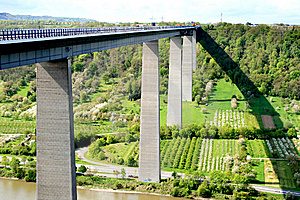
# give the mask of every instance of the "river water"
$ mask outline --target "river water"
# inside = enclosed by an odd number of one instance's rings
[[[2,179],[0,177],[0,200],[35,200],[36,184],[34,183],[29,183],[21,181],[10,180]],[[139,194],[129,194],[112,192],[96,191],[77,189],[78,196],[78,200],[178,200],[181,198],[167,197],[155,195]]]

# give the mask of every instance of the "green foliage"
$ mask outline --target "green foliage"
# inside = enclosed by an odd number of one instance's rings
[[[284,97],[296,98],[300,99],[299,86],[299,76],[296,78],[299,68],[299,38],[300,31],[299,27],[291,29],[278,26],[272,27],[264,25],[260,25],[252,27],[240,24],[236,24],[220,23],[212,29],[207,30],[208,34],[217,42],[241,69],[243,73],[248,74],[250,79],[260,90],[263,94],[271,95],[276,95]],[[220,77],[220,75],[224,76],[220,69],[216,66],[207,52],[203,51],[201,46],[198,56],[198,63],[201,72],[211,79]],[[235,83],[239,83],[245,91],[249,90],[243,77],[239,75],[238,71],[233,72],[231,68],[227,70],[227,75],[231,77]]]
[[[197,138],[197,139],[194,152],[193,151],[193,156],[191,166],[191,170],[193,171],[197,169],[199,167],[197,166],[199,159],[201,140],[202,141],[200,138]]]
[[[36,182],[36,170],[34,169],[31,169],[27,170],[25,177],[25,181],[28,182]]]
[[[210,189],[209,190],[208,181],[206,180],[204,180],[198,188],[197,191],[197,195],[202,197],[207,198],[211,197],[212,193]]]
[[[131,167],[137,167],[138,165],[137,161],[135,160],[133,156],[129,156],[126,162],[127,165]]]
[[[297,137],[297,132],[295,128],[289,128],[287,132],[287,134],[289,138],[293,138]]]
[[[9,158],[8,160],[7,156],[2,156],[2,159],[1,164],[5,166],[3,167],[6,168],[9,163]]]
[[[175,156],[173,164],[173,168],[178,168],[181,156],[184,149],[184,147],[186,142],[186,138],[183,138],[180,142],[178,149]]]
[[[84,173],[88,170],[87,169],[84,165],[81,165],[78,169],[77,171],[83,173]]]
[[[93,141],[94,141],[96,136],[95,133],[88,131],[90,132],[87,132],[75,131],[75,136],[74,140],[75,142],[75,146],[76,148],[83,147],[88,145]],[[107,140],[106,142],[108,143]]]
[[[124,168],[122,168],[121,171],[121,177],[124,179],[126,175],[126,172]]]
[[[18,171],[20,166],[20,162],[19,159],[18,159],[14,157],[13,157],[10,162],[9,164],[12,171],[12,172],[16,174]]]
[[[188,138],[185,144],[183,151],[181,155],[180,162],[178,168],[181,169],[185,169],[187,158],[189,151],[190,147],[191,149],[190,144],[191,140],[192,139]]]
[[[101,160],[105,159],[105,156],[102,150],[102,148],[106,143],[104,139],[105,138],[102,138],[98,139],[89,146],[88,152],[89,156],[91,156],[93,158],[97,158]]]
[[[187,156],[186,161],[186,163],[184,168],[186,169],[184,170],[188,170],[191,169],[192,162],[192,158],[194,154],[195,150],[195,147],[197,139],[194,137],[193,137],[191,142],[190,145]]]

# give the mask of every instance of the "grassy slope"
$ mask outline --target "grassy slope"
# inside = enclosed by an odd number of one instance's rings
[[[213,120],[215,112],[218,110],[231,110],[231,98],[233,95],[237,96],[238,100],[238,107],[237,109],[241,110],[245,110],[246,106],[243,95],[242,94],[236,86],[235,84],[231,84],[230,82],[226,82],[225,79],[222,79],[217,82],[217,84],[214,88],[212,93],[209,98],[209,102],[207,108],[209,113],[205,115],[208,120]]]
[[[204,123],[205,115],[201,112],[201,108],[199,108],[195,102],[183,102],[182,105],[182,120],[183,126],[187,126],[185,125],[196,123],[196,124],[203,123]],[[167,96],[165,95],[161,95],[160,98],[160,120],[161,126],[165,126],[166,125],[167,117]]]
[[[280,119],[284,124],[285,125],[290,122],[291,123],[295,126],[300,128],[300,115],[298,115],[294,113],[290,110],[288,112],[284,111],[284,106],[285,108],[284,102],[282,102],[282,98],[280,97],[271,97],[267,99],[270,103],[276,110],[280,116]],[[279,119],[275,117],[274,121],[275,125],[277,123]],[[272,101],[269,100],[272,98]]]
[[[212,94],[210,96],[208,106],[202,105],[198,106],[195,102],[183,102],[183,117],[182,115],[183,122],[183,126],[194,123],[201,124],[213,120],[215,112],[218,110],[231,110],[231,104],[230,102],[233,95],[237,96],[239,100],[238,109],[241,110],[246,110],[246,103],[242,94],[236,86],[230,82],[226,82],[225,79],[220,79],[217,83],[213,90]],[[300,127],[300,115],[284,112],[284,105],[279,97],[274,97],[272,102],[269,101],[276,110],[280,115],[280,117],[274,117],[275,124],[280,119],[286,125],[289,121],[296,126]],[[106,92],[113,90],[111,89],[118,84],[119,79],[112,79],[110,83],[105,83],[101,80],[98,91],[91,96],[91,101],[84,104],[96,103],[97,98],[106,96]],[[140,114],[140,104],[134,101],[128,101],[125,96],[122,101],[123,109],[122,113],[133,113]],[[160,95],[160,121],[162,126],[166,125],[167,111],[167,95]],[[247,126],[259,127],[260,119],[251,114],[246,112],[245,115],[245,121]],[[118,131],[125,131],[123,130],[116,130],[112,127],[111,123],[102,121],[96,131],[103,133]],[[22,96],[26,96],[28,90],[30,86],[25,86],[17,93]],[[253,101],[253,106],[260,107],[264,107],[262,100],[261,102],[259,97]],[[207,109],[207,113],[204,114],[201,110],[205,107]],[[259,117],[260,113],[253,113]],[[76,128],[82,130],[82,126]],[[0,81],[0,92],[1,90],[1,83]],[[88,127],[84,127],[84,129],[89,129]],[[95,126],[90,129],[95,129]]]

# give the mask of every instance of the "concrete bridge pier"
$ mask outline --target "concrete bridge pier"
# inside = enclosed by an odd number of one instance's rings
[[[184,36],[183,38],[183,42],[182,61],[182,97],[183,101],[192,101],[192,82],[193,62],[193,36]]]
[[[169,73],[168,94],[168,102],[167,121],[167,125],[170,126],[175,125],[179,127],[180,129],[182,126],[182,38],[180,37],[174,37],[170,39],[170,48],[169,69]]]
[[[192,69],[195,70],[197,66],[196,50],[197,45],[196,42],[196,31],[193,31],[192,42],[192,46],[193,52],[192,57],[193,55],[192,59],[193,61],[193,65]]]
[[[37,200],[52,200],[56,199],[65,200],[77,200],[76,185],[74,139],[73,104],[72,101],[72,82],[70,65],[70,61],[66,59],[37,64],[37,150]]]
[[[159,79],[160,75],[159,66],[159,59],[158,40],[147,42],[143,43],[142,73],[141,98],[141,121],[140,134],[139,175],[139,181],[155,182],[159,182],[161,177],[160,164],[160,109],[159,86],[160,88]]]

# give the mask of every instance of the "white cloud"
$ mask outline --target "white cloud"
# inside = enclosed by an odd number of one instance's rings
[[[237,23],[244,23],[248,21],[255,23],[274,23],[278,22],[300,24],[300,0],[148,0],[150,1],[139,0],[76,0],[0,0],[1,12],[10,12],[14,14],[48,15],[57,16],[80,17],[90,18],[102,21],[108,21],[112,22],[121,21],[151,21],[150,17],[160,21],[162,16],[165,21],[186,21],[215,22],[220,21],[220,14],[223,13],[223,21],[227,21]]]

